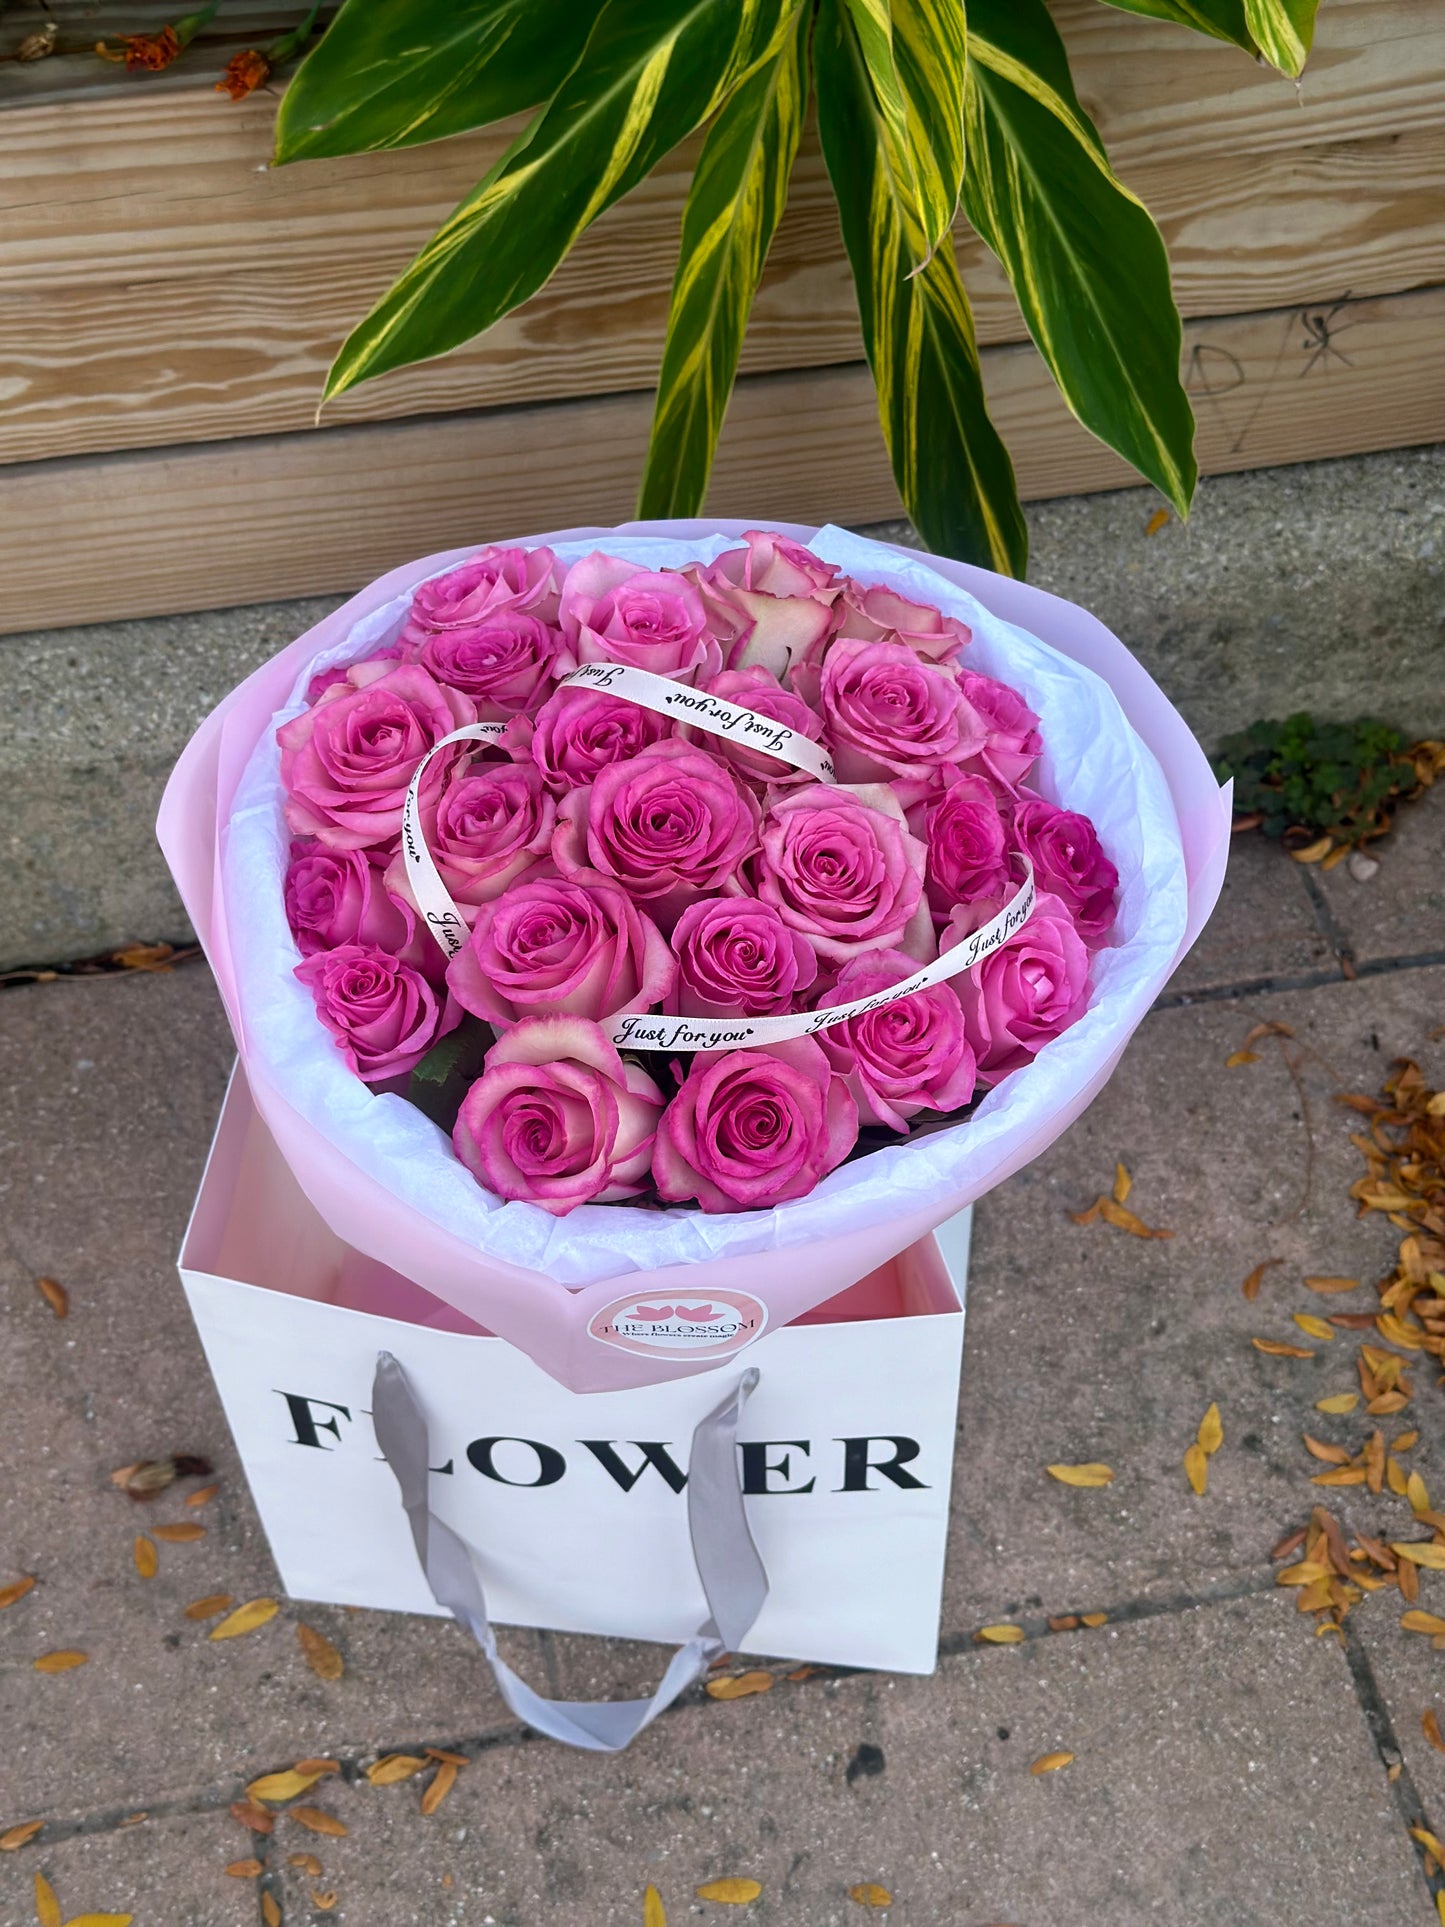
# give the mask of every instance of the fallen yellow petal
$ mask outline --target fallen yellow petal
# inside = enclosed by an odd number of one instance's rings
[[[213,1642],[246,1634],[271,1620],[279,1610],[278,1602],[274,1598],[262,1597],[247,1602],[234,1610],[212,1628],[207,1636]]]
[[[863,1883],[849,1888],[846,1895],[856,1903],[867,1907],[880,1909],[891,1906],[893,1898],[889,1890],[875,1883]]]
[[[1197,1496],[1204,1496],[1207,1490],[1208,1470],[1208,1457],[1203,1447],[1196,1441],[1187,1448],[1183,1463],[1189,1484]]]
[[[1413,1609],[1402,1615],[1400,1623],[1404,1630],[1433,1635],[1445,1635],[1445,1620],[1435,1614],[1419,1609]]]
[[[1081,1623],[1088,1628],[1094,1629],[1107,1623],[1108,1614],[1099,1612],[1085,1614],[1081,1616]]]
[[[1259,1061],[1259,1054],[1252,1051],[1241,1049],[1232,1053],[1225,1059],[1225,1068],[1231,1068],[1239,1067]]]
[[[708,1681],[704,1690],[711,1698],[722,1700],[731,1700],[754,1695],[771,1690],[774,1684],[773,1676],[768,1672],[757,1670],[738,1675],[730,1675]]]
[[[1418,1472],[1411,1472],[1407,1480],[1406,1497],[1413,1511],[1418,1514],[1430,1510],[1429,1492],[1424,1480]]]
[[[1319,863],[1332,849],[1332,837],[1327,834],[1301,848],[1291,849],[1289,853],[1295,861],[1305,864]]]
[[[1132,1179],[1126,1167],[1120,1162],[1116,1162],[1112,1195],[1115,1202],[1121,1206],[1126,1204],[1132,1185]]]
[[[1418,1566],[1433,1570],[1445,1571],[1445,1546],[1433,1541],[1419,1542],[1392,1542],[1391,1550],[1399,1556]]]
[[[1356,1408],[1359,1402],[1359,1395],[1353,1391],[1329,1396],[1315,1403],[1315,1409],[1328,1414],[1337,1415],[1348,1414]]]
[[[1032,1775],[1037,1776],[1052,1772],[1066,1767],[1073,1762],[1076,1756],[1071,1752],[1059,1751],[1045,1754],[1032,1763],[1029,1770]]]
[[[35,1907],[39,1927],[61,1927],[62,1917],[58,1900],[51,1885],[42,1873],[36,1871],[34,1878]]]
[[[1257,1337],[1253,1337],[1250,1342],[1257,1350],[1268,1355],[1309,1359],[1317,1355],[1311,1350],[1276,1340]]]
[[[695,1890],[698,1898],[729,1904],[745,1904],[757,1899],[762,1892],[761,1883],[749,1877],[725,1877],[701,1885]]]
[[[1223,1443],[1222,1421],[1218,1405],[1212,1401],[1200,1423],[1197,1434],[1197,1442],[1206,1455],[1213,1455]]]
[[[428,1763],[425,1757],[396,1753],[381,1757],[364,1771],[369,1783],[375,1786],[383,1786],[401,1783],[425,1769]]]
[[[323,1776],[320,1772],[301,1772],[292,1767],[262,1776],[248,1785],[245,1792],[254,1800],[274,1803],[283,1803],[293,1799],[310,1788]]]
[[[1116,1476],[1113,1469],[1106,1464],[1090,1462],[1076,1465],[1062,1464],[1050,1464],[1046,1469],[1050,1476],[1060,1482],[1074,1487],[1097,1488],[1108,1486]]]
[[[665,1912],[659,1892],[654,1885],[650,1884],[645,1889],[643,1900],[643,1927],[667,1927]]]
[[[1336,1335],[1334,1329],[1322,1319],[1312,1314],[1298,1312],[1291,1315],[1294,1323],[1308,1335],[1331,1343]]]
[[[989,1643],[1004,1644],[1014,1644],[1022,1642],[1026,1636],[1023,1629],[1016,1625],[1005,1623],[999,1623],[981,1627],[975,1635],[976,1640]]]

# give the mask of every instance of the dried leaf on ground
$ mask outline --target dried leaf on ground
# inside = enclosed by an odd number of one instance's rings
[[[847,1897],[859,1905],[877,1909],[889,1908],[894,1900],[891,1892],[878,1884],[869,1882],[853,1886],[847,1890]]]
[[[1197,1441],[1190,1444],[1185,1453],[1183,1461],[1184,1468],[1189,1484],[1197,1496],[1204,1496],[1207,1490],[1208,1472],[1208,1456]]]
[[[37,1581],[33,1575],[24,1575],[19,1579],[0,1588],[0,1611],[16,1603],[34,1589]]]
[[[1025,1631],[1017,1625],[1006,1623],[998,1623],[985,1626],[979,1629],[974,1636],[976,1641],[997,1644],[1014,1644],[1022,1642],[1025,1638]]]
[[[1303,847],[1290,849],[1289,853],[1294,860],[1305,865],[1321,862],[1329,853],[1333,846],[1333,840],[1327,833]]]
[[[435,1813],[451,1791],[459,1774],[459,1767],[451,1761],[443,1761],[439,1765],[433,1778],[424,1791],[420,1803],[421,1812],[426,1817]]]
[[[1126,1205],[1132,1186],[1132,1178],[1126,1167],[1120,1162],[1116,1162],[1112,1194],[1114,1202],[1121,1206]]]
[[[1403,1614],[1400,1623],[1404,1630],[1434,1636],[1445,1635],[1445,1619],[1425,1610],[1414,1610]]]
[[[1078,1629],[1081,1622],[1079,1616],[1074,1614],[1049,1616],[1046,1622],[1051,1632],[1064,1632]]]
[[[344,1822],[326,1811],[313,1806],[303,1804],[288,1809],[288,1816],[309,1831],[321,1835],[338,1838],[345,1837],[349,1830]]]
[[[208,1633],[208,1638],[213,1641],[244,1635],[269,1622],[279,1611],[279,1604],[274,1598],[260,1597],[245,1603],[230,1613]]]
[[[460,1768],[470,1764],[469,1756],[449,1751],[428,1745],[424,1750],[426,1757],[433,1760],[452,1764]]]
[[[275,1817],[251,1798],[231,1803],[229,1810],[231,1817],[250,1831],[267,1835],[274,1831]]]
[[[1258,1296],[1266,1272],[1270,1269],[1282,1265],[1285,1261],[1279,1258],[1269,1258],[1256,1265],[1242,1283],[1242,1295],[1248,1301],[1253,1302]]]
[[[81,1915],[73,1916],[65,1923],[63,1927],[130,1927],[135,1917],[129,1914],[87,1912]]]
[[[1241,1049],[1233,1052],[1225,1058],[1225,1068],[1235,1068],[1254,1063],[1260,1061],[1259,1054],[1251,1050]]]
[[[156,1539],[169,1543],[193,1543],[206,1536],[206,1528],[198,1523],[190,1522],[156,1525],[151,1530]]]
[[[1433,1541],[1416,1542],[1391,1542],[1391,1550],[1412,1564],[1432,1570],[1445,1570],[1445,1546]]]
[[[201,1621],[226,1611],[233,1603],[233,1596],[228,1594],[212,1594],[192,1602],[184,1609],[186,1617],[192,1620]]]
[[[320,1878],[323,1872],[322,1862],[313,1854],[305,1852],[288,1854],[287,1864],[297,1868],[314,1878]]]
[[[1406,1496],[1408,1502],[1415,1513],[1420,1514],[1430,1509],[1429,1493],[1424,1480],[1418,1472],[1411,1472],[1408,1477]]]
[[[158,1569],[158,1556],[156,1547],[152,1540],[144,1535],[136,1535],[133,1544],[133,1559],[138,1574],[144,1579],[154,1578]]]
[[[314,1785],[322,1775],[316,1771],[301,1771],[294,1767],[261,1776],[247,1785],[246,1792],[253,1801],[279,1804],[294,1799]]]
[[[44,1654],[33,1662],[34,1669],[44,1674],[60,1674],[87,1664],[89,1655],[81,1651],[70,1649],[63,1649]]]
[[[344,1676],[344,1663],[341,1653],[329,1639],[304,1622],[297,1622],[297,1637],[309,1668],[322,1680],[333,1681]]]
[[[339,1774],[341,1770],[340,1762],[332,1758],[319,1756],[300,1759],[293,1763],[295,1772],[320,1776]]]
[[[643,1898],[643,1927],[667,1927],[665,1912],[660,1895],[654,1885],[649,1884],[645,1890]]]
[[[1107,1623],[1107,1614],[1100,1612],[1082,1614],[1081,1622],[1084,1626],[1093,1629],[1101,1626]]]
[[[1334,1342],[1335,1330],[1324,1320],[1312,1314],[1297,1312],[1291,1315],[1294,1323],[1308,1335],[1326,1342]]]
[[[1258,1350],[1266,1355],[1308,1359],[1318,1355],[1309,1348],[1303,1348],[1281,1341],[1253,1336],[1250,1343]]]
[[[1270,1556],[1273,1560],[1288,1559],[1303,1546],[1306,1536],[1306,1528],[1300,1528],[1283,1538],[1272,1548]]]
[[[1064,1751],[1046,1753],[1032,1762],[1029,1770],[1032,1776],[1040,1776],[1066,1767],[1073,1762],[1076,1756],[1072,1752]]]
[[[1346,1465],[1350,1463],[1352,1456],[1345,1448],[1316,1439],[1308,1434],[1302,1434],[1302,1440],[1308,1452],[1318,1460],[1334,1465]]]
[[[282,1917],[280,1906],[271,1892],[263,1892],[261,1902],[261,1908],[264,1927],[281,1927]]]
[[[1352,1277],[1321,1275],[1305,1275],[1303,1282],[1307,1288],[1317,1293],[1325,1295],[1351,1291],[1359,1288],[1360,1281]]]
[[[35,1279],[36,1289],[45,1300],[58,1321],[67,1318],[69,1310],[69,1298],[65,1287],[56,1280],[47,1276],[42,1276]]]
[[[383,1786],[401,1783],[424,1769],[427,1764],[425,1757],[396,1753],[383,1756],[365,1770],[369,1784]]]
[[[1138,1238],[1144,1239],[1169,1240],[1174,1236],[1173,1230],[1149,1226],[1134,1213],[1110,1198],[1104,1198],[1099,1201],[1100,1216],[1108,1223]]]
[[[1437,1715],[1433,1708],[1428,1708],[1423,1712],[1421,1720],[1422,1729],[1429,1744],[1437,1751],[1445,1753],[1445,1738],[1442,1734]],[[1445,1853],[1438,1856],[1445,1863]]]
[[[1161,531],[1168,525],[1172,518],[1169,510],[1161,507],[1155,510],[1149,518],[1145,526],[1145,537],[1152,537]]]
[[[42,1831],[44,1824],[43,1820],[35,1820],[16,1825],[0,1834],[0,1852],[9,1852],[16,1851],[29,1843]]]
[[[228,1863],[223,1870],[227,1875],[237,1878],[258,1878],[263,1870],[261,1861],[253,1856]]]
[[[1212,1401],[1201,1421],[1197,1433],[1197,1442],[1205,1454],[1211,1456],[1219,1449],[1223,1442],[1223,1431],[1221,1415],[1217,1403]]]
[[[738,1675],[730,1675],[708,1681],[704,1690],[711,1698],[722,1700],[732,1700],[772,1690],[774,1682],[772,1674],[761,1671],[751,1671]]]
[[[312,1904],[318,1911],[327,1912],[332,1911],[336,1905],[339,1897],[337,1891],[332,1889],[322,1891],[312,1888],[309,1896]]]
[[[1100,1488],[1108,1486],[1116,1475],[1109,1465],[1097,1462],[1087,1462],[1080,1464],[1051,1464],[1046,1467],[1048,1474],[1060,1483],[1079,1488]]]
[[[763,1890],[761,1883],[752,1878],[735,1876],[722,1878],[702,1884],[695,1890],[698,1898],[728,1904],[745,1904],[757,1899]]]
[[[1345,1465],[1313,1476],[1311,1482],[1321,1486],[1338,1487],[1361,1485],[1366,1483],[1367,1475],[1365,1467],[1357,1465]]]
[[[36,1871],[34,1879],[35,1908],[39,1927],[61,1927],[62,1917],[58,1900],[50,1883],[42,1873]]]
[[[189,1508],[196,1508],[208,1503],[214,1498],[219,1490],[219,1485],[213,1482],[192,1492],[186,1496],[183,1503]]]
[[[112,1484],[123,1490],[134,1500],[148,1502],[180,1478],[196,1476],[209,1477],[213,1469],[208,1461],[197,1455],[175,1455],[159,1460],[144,1460],[119,1468],[110,1475]]]

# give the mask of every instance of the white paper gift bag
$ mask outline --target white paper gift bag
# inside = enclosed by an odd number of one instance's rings
[[[503,1691],[521,1717],[577,1745],[616,1747],[723,1650],[922,1673],[935,1664],[962,1339],[967,1213],[800,1322],[767,1331],[708,1372],[622,1391],[571,1393],[515,1348],[467,1323],[454,1309],[340,1242],[308,1202],[258,1116],[240,1070],[233,1080],[179,1263],[189,1302],[286,1590],[295,1598],[419,1612],[454,1611],[494,1657]],[[586,1709],[541,1700],[496,1661],[487,1616],[506,1623],[683,1644],[653,1700]],[[716,1306],[639,1305],[649,1330],[685,1344]]]

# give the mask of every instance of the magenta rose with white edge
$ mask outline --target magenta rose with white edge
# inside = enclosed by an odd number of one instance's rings
[[[706,685],[707,693],[749,710],[767,722],[781,723],[810,741],[819,742],[823,732],[822,719],[800,696],[782,687],[771,670],[758,665],[742,670],[725,670]],[[727,762],[744,780],[756,786],[816,782],[816,777],[750,743],[737,742],[696,729],[684,729],[683,736]],[[759,743],[768,740],[762,732],[753,740]]]
[[[547,624],[555,624],[559,603],[559,569],[551,549],[490,546],[457,566],[417,587],[401,640],[404,645],[421,645],[430,634],[474,628],[505,610],[530,614]]]
[[[563,583],[559,621],[565,637],[558,668],[564,674],[588,662],[616,662],[689,683],[715,675],[722,665],[722,650],[710,632],[703,603],[696,586],[681,573],[646,571],[620,559],[594,553],[571,565]]]
[[[797,1038],[767,1047],[698,1055],[658,1126],[652,1169],[659,1194],[669,1202],[696,1199],[706,1214],[773,1206],[806,1194],[847,1156],[857,1139],[858,1109],[842,1078],[836,1075],[819,1045],[812,1038]]]
[[[958,775],[946,771],[943,789],[907,813],[910,827],[925,840],[928,852],[926,889],[930,905],[937,918],[946,918],[957,904],[1001,900],[1010,893],[1013,881],[1009,863],[1009,841],[996,790],[986,778],[974,775]]]
[[[761,854],[755,867],[758,898],[775,906],[786,925],[802,934],[820,957],[841,962],[866,949],[913,948],[920,940],[914,918],[922,903],[926,852],[924,844],[909,832],[892,794],[880,786],[865,797],[850,790],[819,785],[775,795],[763,824]],[[929,956],[932,943],[922,943]]]
[[[788,928],[774,907],[752,898],[737,896],[696,902],[683,911],[671,935],[672,948],[678,964],[677,978],[665,1006],[669,1013],[689,1017],[762,1016],[789,1012],[794,995],[808,989],[817,977],[817,961],[811,946],[799,933]]]
[[[535,714],[528,752],[553,792],[561,793],[590,784],[604,766],[626,760],[674,733],[674,724],[666,717],[607,693],[579,686],[557,689]]]
[[[468,942],[450,961],[447,984],[462,1006],[502,1028],[533,1015],[567,1014],[594,1019],[657,1007],[671,988],[675,969],[672,953],[654,922],[635,907],[627,893],[606,877],[584,872],[569,878],[543,875],[516,883],[501,897],[480,906]]]
[[[422,757],[450,732],[477,719],[470,699],[438,683],[420,665],[355,664],[348,682],[326,688],[316,704],[278,729],[287,824],[297,835],[312,835],[331,848],[358,849],[392,843],[400,834],[405,793]],[[428,766],[419,797],[424,806],[438,798],[453,757],[445,752]]]
[[[396,955],[407,945],[413,923],[406,910],[394,900],[384,883],[382,866],[365,851],[330,849],[312,839],[293,841],[284,886],[284,902],[288,923],[303,956],[353,943],[376,946]]]
[[[970,969],[953,978],[981,1082],[991,1086],[1028,1064],[1037,1051],[1072,1025],[1088,1007],[1090,953],[1075,928],[1068,909],[1057,897],[1041,892],[1032,915],[1017,934]],[[967,910],[958,913],[939,941],[944,953],[970,933]]]
[[[1089,818],[1060,808],[1041,798],[1031,797],[1021,800],[1014,813],[1014,833],[1033,862],[1038,887],[1058,898],[1068,909],[1079,933],[1090,945],[1098,945],[1112,930],[1116,915],[1117,869],[1103,850]]]
[[[1027,777],[1042,751],[1043,741],[1037,727],[1039,719],[1019,693],[1006,684],[976,672],[964,671],[959,678],[963,694],[985,729],[985,740],[978,754],[983,767],[1008,789],[1013,791]]]
[[[977,752],[984,744],[984,731],[951,671],[932,666],[899,642],[839,641],[831,646],[821,672],[820,703],[840,782],[866,782],[897,777],[924,778]]]
[[[777,679],[785,676],[791,665],[820,651],[833,625],[833,606],[843,586],[837,569],[804,547],[768,530],[747,530],[743,547],[726,551],[711,564],[692,566],[713,627],[726,648],[728,668],[766,667]]]
[[[906,1133],[910,1119],[921,1111],[951,1112],[970,1102],[977,1080],[974,1054],[966,1034],[962,1008],[950,982],[914,993],[817,1033],[817,1039],[836,1070],[845,1077],[863,1123],[881,1125]],[[846,965],[817,1009],[830,1008],[871,997],[911,977],[919,966],[901,952],[870,952]]]
[[[540,1017],[519,1022],[487,1054],[484,1071],[463,1100],[452,1137],[456,1155],[481,1184],[504,1199],[530,1201],[559,1218],[588,1202],[616,1202],[636,1195],[648,1181],[655,1129],[665,1100],[651,1075],[622,1059],[596,1024],[577,1017]]]
[[[376,945],[353,943],[312,955],[295,968],[295,976],[310,989],[320,1021],[332,1034],[352,1070],[366,1082],[379,1082],[409,1072],[437,1039],[460,1022],[461,1011],[448,999],[442,1003],[422,972]]]
[[[724,890],[757,846],[761,814],[757,801],[719,759],[676,739],[653,744],[632,759],[601,769],[588,789],[574,791],[561,801],[552,854],[564,875],[591,870],[615,879],[632,897],[646,902],[667,929],[687,904],[703,894]]]
[[[426,846],[450,895],[461,906],[474,906],[493,900],[548,857],[555,823],[555,804],[537,769],[521,764],[484,762],[448,782],[434,810],[421,815]],[[417,908],[406,860],[398,853],[387,870],[387,886]]]
[[[502,721],[540,702],[552,685],[555,664],[562,640],[560,631],[523,610],[504,609],[470,626],[447,628],[427,636],[416,658],[437,681],[462,692],[474,702],[478,720]]]

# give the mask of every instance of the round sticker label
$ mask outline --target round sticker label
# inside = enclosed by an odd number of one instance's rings
[[[710,1293],[628,1295],[613,1301],[593,1315],[587,1327],[589,1335],[600,1342],[628,1352],[650,1355],[685,1355],[693,1357],[723,1357],[737,1351],[761,1335],[767,1323],[767,1307],[748,1293],[730,1290]]]

